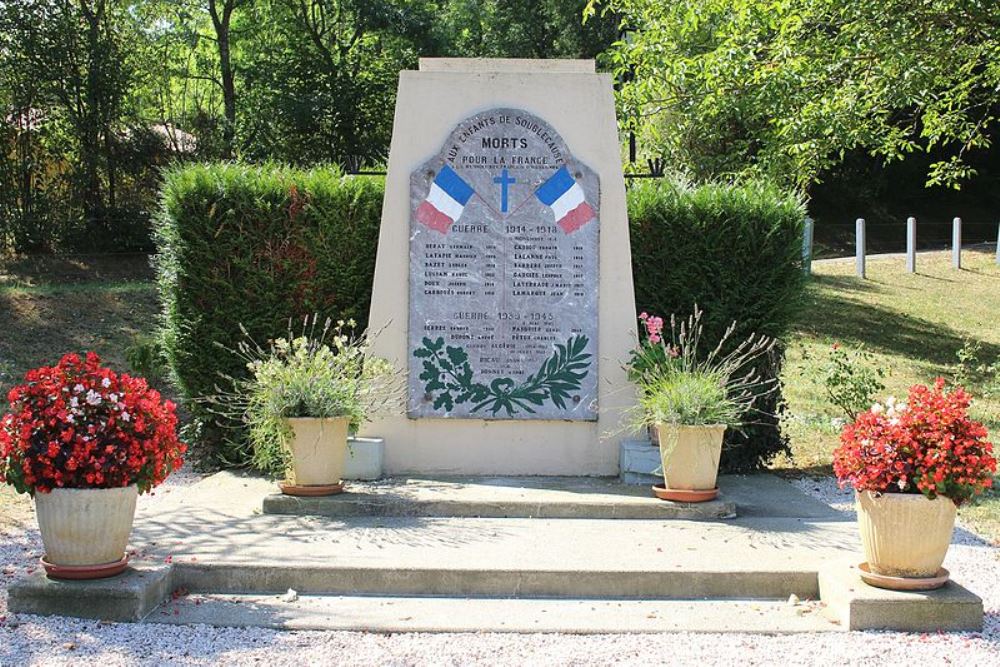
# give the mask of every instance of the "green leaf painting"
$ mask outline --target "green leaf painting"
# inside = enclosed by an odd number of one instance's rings
[[[439,336],[435,341],[424,336],[421,347],[414,350],[413,356],[423,361],[419,379],[424,382],[424,390],[433,400],[433,409],[451,412],[456,405],[471,404],[470,412],[511,417],[523,412],[535,414],[537,408],[549,402],[563,411],[576,400],[574,394],[580,390],[581,382],[589,373],[593,355],[584,351],[589,341],[585,335],[577,335],[569,338],[565,344],[556,344],[552,354],[536,371],[520,382],[512,378],[502,377],[494,379],[487,384],[475,381],[468,354],[463,347],[446,345],[445,340]]]

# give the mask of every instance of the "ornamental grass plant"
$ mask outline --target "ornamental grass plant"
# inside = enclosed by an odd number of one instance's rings
[[[756,362],[774,348],[775,341],[769,337],[753,334],[738,343],[731,340],[737,327],[733,322],[709,350],[703,341],[702,311],[696,304],[693,314],[680,322],[672,315],[668,335],[664,336],[662,318],[642,313],[639,318],[645,330],[644,339],[634,351],[626,370],[630,379],[638,388],[638,403],[631,413],[630,426],[638,430],[661,424],[741,426],[757,400],[775,388],[777,379],[762,377]]]
[[[244,329],[244,338],[235,351],[246,365],[246,377],[226,377],[230,389],[210,400],[217,410],[230,417],[236,416],[246,424],[253,465],[261,470],[273,474],[284,474],[289,462],[287,444],[292,436],[288,418],[347,418],[351,434],[363,424],[396,404],[401,390],[400,375],[388,361],[368,354],[372,337],[366,332],[353,336],[354,320],[333,322],[328,319],[320,327],[318,315],[304,320],[301,332],[296,334],[289,325],[288,335],[259,346]]]

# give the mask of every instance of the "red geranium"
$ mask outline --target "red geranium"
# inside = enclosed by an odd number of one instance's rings
[[[0,480],[12,484],[18,492],[47,492],[54,488],[113,488],[136,484],[141,492],[148,491],[181,466],[186,448],[177,438],[175,406],[170,400],[162,401],[159,393],[149,387],[144,379],[117,373],[101,365],[97,354],[88,353],[83,361],[77,354],[67,354],[55,366],[38,368],[28,372],[23,383],[9,391],[10,412],[0,420]]]
[[[946,392],[944,380],[939,378],[932,388],[922,385],[911,386],[907,403],[897,404],[891,400],[885,405],[877,404],[857,417],[856,421],[845,426],[841,435],[841,445],[834,453],[834,470],[841,486],[849,484],[858,491],[920,493],[932,499],[943,495],[959,506],[991,486],[997,466],[985,427],[966,416],[971,399],[969,394],[959,387]]]

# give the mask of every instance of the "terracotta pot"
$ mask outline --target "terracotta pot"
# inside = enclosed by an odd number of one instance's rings
[[[342,481],[347,454],[348,418],[290,418],[288,421],[293,431],[294,436],[288,444],[291,454],[291,466],[286,475],[286,483],[291,486],[326,486],[339,485]]]
[[[934,577],[939,573],[951,540],[956,516],[956,507],[950,499],[942,497],[931,500],[922,495],[894,493],[877,494],[868,491],[856,493],[858,521],[864,553],[870,572],[894,577],[927,578]]]
[[[659,424],[657,428],[657,436],[659,444],[662,470],[666,488],[680,490],[711,490],[716,488],[719,464],[726,425],[691,426],[687,425]]]
[[[107,489],[73,489],[57,488],[48,493],[35,493],[36,514],[45,550],[44,562],[51,575],[56,567],[82,571],[96,570],[99,576],[109,576],[123,570],[126,560],[125,552],[133,524],[138,491],[134,484],[126,487]]]

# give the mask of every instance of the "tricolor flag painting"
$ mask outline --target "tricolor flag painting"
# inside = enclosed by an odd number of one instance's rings
[[[570,174],[566,166],[563,166],[537,189],[536,196],[541,202],[552,209],[557,223],[567,234],[572,233],[596,217],[594,210],[587,204],[583,190]]]
[[[427,198],[421,203],[416,212],[417,220],[428,227],[442,233],[447,233],[448,229],[461,215],[465,206],[475,191],[448,165],[444,165],[438,173],[432,184]]]

